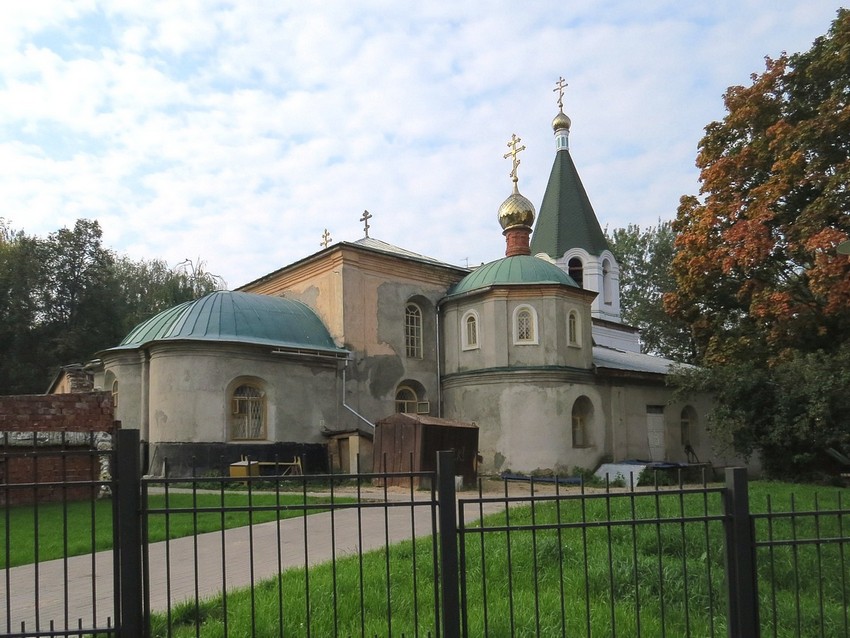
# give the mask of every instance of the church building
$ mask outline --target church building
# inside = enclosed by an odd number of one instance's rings
[[[704,424],[711,404],[707,397],[678,400],[664,382],[674,362],[640,353],[639,330],[621,323],[617,260],[610,250],[569,152],[570,119],[562,110],[563,83],[559,81],[559,110],[553,121],[555,156],[540,212],[518,189],[519,137],[509,141],[513,188],[497,212],[506,244],[505,257],[473,269],[448,264],[369,237],[369,212],[364,213],[365,236],[357,241],[335,243],[231,291],[220,291],[165,311],[134,329],[121,344],[101,352],[96,386],[112,389],[122,427],[139,428],[151,451],[150,472],[161,473],[163,459],[185,459],[190,455],[213,468],[220,457],[231,463],[242,455],[263,459],[321,450],[331,441],[356,442],[371,439],[376,422],[399,411],[477,425],[479,469],[484,473],[550,471],[565,474],[577,467],[594,470],[601,462],[629,459],[683,462],[695,456],[723,464],[711,447]]]

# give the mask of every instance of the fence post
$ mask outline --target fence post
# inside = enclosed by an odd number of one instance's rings
[[[143,606],[142,585],[143,579],[141,555],[142,550],[140,528],[140,456],[139,429],[117,430],[116,437],[117,441],[114,471],[117,486],[113,508],[117,507],[118,546],[116,550],[118,557],[118,583],[120,594],[119,634],[121,638],[141,638],[145,633],[143,626]]]
[[[725,523],[725,547],[727,582],[728,638],[756,638],[760,635],[754,533],[749,507],[747,472],[746,468],[727,468],[725,472],[726,488],[724,493]]]
[[[459,571],[457,536],[457,507],[455,481],[455,454],[453,450],[437,452],[438,503],[439,507],[440,584],[442,619],[442,636],[446,638],[460,638],[460,610],[458,577]]]

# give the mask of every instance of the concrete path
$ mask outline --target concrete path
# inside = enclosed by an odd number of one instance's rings
[[[274,576],[282,569],[316,564],[338,557],[364,552],[432,533],[431,501],[423,493],[412,505],[408,495],[391,497],[385,502],[372,503],[359,509],[350,508],[228,530],[151,544],[149,554],[151,606],[154,611],[162,611],[179,602],[196,598],[208,598],[220,592],[225,581],[228,590],[249,585]],[[28,630],[49,629],[52,620],[55,629],[105,627],[114,618],[112,551],[40,563],[0,571],[0,603],[8,599],[11,603],[0,610],[0,634],[20,631],[23,623]],[[485,515],[505,506],[493,503],[485,507]],[[277,554],[278,545],[282,553],[279,567]]]

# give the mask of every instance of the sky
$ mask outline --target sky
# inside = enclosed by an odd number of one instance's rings
[[[518,170],[520,191],[539,207],[555,155],[551,120],[558,112],[555,82],[565,77],[564,111],[571,117],[570,151],[602,227],[648,226],[674,218],[680,196],[699,192],[696,152],[706,124],[724,117],[723,94],[729,86],[750,84],[750,74],[764,71],[764,57],[808,50],[815,38],[826,33],[840,5],[825,0],[714,0],[491,1],[325,0],[321,2],[274,0],[36,0],[0,4],[0,215],[11,228],[43,237],[84,217],[100,222],[105,246],[132,259],[164,259],[171,267],[187,259],[224,279],[231,290],[319,250],[325,228],[333,243],[363,238],[363,210],[370,211],[370,236],[455,265],[473,266],[505,255],[496,210],[511,191],[507,142],[515,132],[526,147]]]

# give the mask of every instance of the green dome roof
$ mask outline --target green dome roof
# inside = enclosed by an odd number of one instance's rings
[[[497,285],[558,284],[578,288],[574,280],[558,266],[539,258],[526,255],[520,255],[503,258],[481,266],[465,277],[449,291],[449,297]]]
[[[329,351],[346,352],[336,346],[322,321],[308,306],[300,302],[284,298],[240,292],[218,291],[197,300],[186,302],[167,310],[140,324],[130,332],[116,349],[136,348],[155,341],[180,340],[219,341]]]

